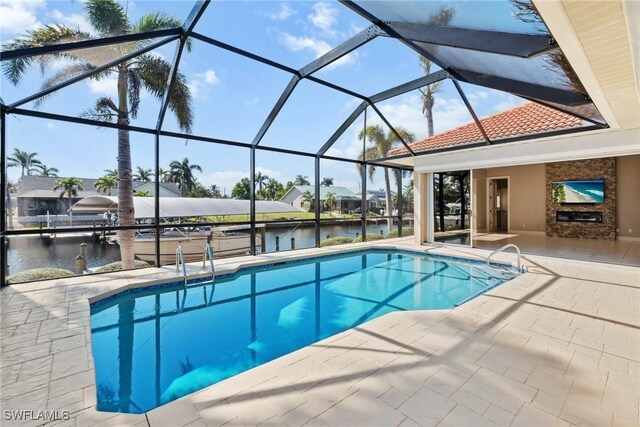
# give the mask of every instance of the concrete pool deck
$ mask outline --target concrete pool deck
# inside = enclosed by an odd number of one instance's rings
[[[44,421],[17,422],[6,419],[6,410],[69,410],[70,419],[54,421],[49,425],[138,425],[142,426],[265,425],[431,425],[448,426],[513,425],[543,426],[551,425],[640,426],[640,268],[527,255],[522,258],[529,272],[461,306],[450,310],[397,312],[386,315],[140,415],[96,412],[95,381],[91,350],[89,299],[142,283],[176,278],[175,270],[169,267],[22,284],[5,288],[0,295],[2,345],[0,355],[2,425],[43,425]],[[359,248],[389,246],[471,258],[488,255],[488,251],[466,248],[416,246],[408,238],[385,241],[216,261],[217,272],[236,268],[241,264],[255,264]],[[514,254],[498,254],[496,261],[513,261]],[[191,272],[201,272],[198,263],[189,266]]]

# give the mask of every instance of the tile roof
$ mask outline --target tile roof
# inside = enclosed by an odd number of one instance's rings
[[[532,102],[528,102],[509,110],[479,120],[491,140],[496,140],[523,135],[543,133],[559,129],[577,127],[582,124],[582,120],[566,113]],[[413,151],[419,152],[448,147],[466,145],[485,141],[475,121],[458,127],[410,144]],[[388,156],[407,153],[406,148],[400,147],[389,151]]]

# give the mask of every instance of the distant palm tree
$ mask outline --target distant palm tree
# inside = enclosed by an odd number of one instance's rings
[[[325,209],[329,211],[332,211],[335,207],[337,203],[334,192],[328,192],[325,197],[324,204]]]
[[[111,196],[111,190],[118,188],[118,182],[117,178],[110,175],[106,175],[99,178],[94,182],[94,186],[98,191],[102,192],[107,193],[108,196]]]
[[[301,201],[302,205],[306,205],[307,206],[307,210],[310,212],[314,209],[315,205],[315,198],[314,194],[307,190],[302,195]]]
[[[305,185],[311,185],[309,179],[308,181],[308,176],[298,175],[297,175],[294,182],[294,185],[302,186]]]
[[[130,22],[127,12],[117,0],[85,0],[84,5],[87,19],[93,28],[91,33],[59,24],[46,25],[31,31],[4,44],[4,50],[25,49],[49,45],[181,27],[182,22],[163,13],[150,13],[143,16],[136,22]],[[146,53],[120,63],[102,72],[92,75],[90,79],[103,80],[114,74],[117,78],[117,96],[113,99],[107,95],[97,99],[94,108],[83,113],[83,117],[126,126],[137,117],[143,89],[160,100],[164,96],[172,64],[162,56]],[[49,88],[94,69],[99,66],[149,45],[153,40],[148,39],[88,49],[68,50],[53,54],[26,56],[2,62],[4,74],[12,84],[17,85],[23,77],[29,66],[37,64],[42,72],[53,71],[53,75],[44,81],[43,88]],[[127,226],[135,223],[129,130],[121,128],[118,132],[118,172],[119,190],[118,215],[120,224]],[[168,107],[177,118],[180,129],[187,133],[191,131],[193,117],[190,92],[185,76],[177,72],[172,92],[168,98]],[[119,242],[123,269],[132,269],[134,265],[133,243],[135,235],[135,230],[119,230]],[[63,59],[65,66],[61,69],[49,67],[53,59]],[[191,44],[187,39],[186,46],[190,50]],[[122,403],[128,408],[128,402]]]
[[[188,158],[184,158],[181,162],[176,160],[175,160],[170,163],[170,170],[168,174],[168,180],[177,184],[181,190],[184,196],[195,187],[195,178],[192,171],[197,171],[202,172],[201,166],[194,164],[190,164],[190,160]]]
[[[57,177],[60,170],[54,167],[49,168],[47,165],[43,164],[39,166],[40,172],[40,176],[51,177]]]
[[[168,179],[169,172],[164,170],[162,167],[159,167],[158,172],[159,177],[161,182],[169,182]]]
[[[358,140],[366,140],[370,145],[366,148],[364,153],[359,156],[359,160],[367,160],[378,159],[386,157],[388,152],[400,141],[395,133],[390,130],[386,135],[383,128],[379,125],[372,125],[359,132]],[[389,168],[384,168],[385,188],[386,210],[385,215],[390,217],[392,209],[392,199],[389,172]],[[410,142],[414,140],[415,136],[410,132],[398,126],[396,130],[405,142]],[[376,167],[368,164],[367,169],[370,180],[372,181],[376,171]],[[387,218],[388,229],[390,233],[393,226],[393,218]],[[361,165],[357,164],[358,171],[361,172]]]
[[[251,184],[249,178],[245,177],[238,181],[234,186],[231,192],[231,197],[235,199],[244,200],[248,200],[250,197],[250,188]]]
[[[321,184],[323,186],[333,186],[334,182],[334,178],[330,177],[326,177],[322,179]]]
[[[219,186],[215,184],[211,184],[213,185],[210,185],[208,191],[210,194],[211,198],[215,198],[218,199],[223,197],[222,193],[220,190]]]
[[[83,182],[81,179],[74,177],[70,177],[66,178],[62,178],[58,179],[54,182],[53,191],[62,190],[59,197],[62,199],[66,196],[68,199],[68,209],[71,210],[72,200],[73,197],[78,197],[78,192],[83,190]]]
[[[275,179],[269,179],[265,187],[265,198],[268,200],[276,200],[278,193],[284,192],[284,186],[280,182]]]
[[[150,178],[154,175],[153,174],[151,169],[144,169],[138,165],[137,169],[137,173],[133,175],[134,180],[144,182],[149,182],[153,179]]]
[[[435,103],[435,99],[434,95],[440,90],[442,80],[423,87],[425,89],[420,89],[423,106],[422,107],[422,111],[427,119],[428,129],[428,136],[434,136],[433,108]],[[448,25],[454,14],[454,10],[447,5],[442,5],[438,11],[429,17],[428,24],[440,26]],[[431,74],[432,64],[431,60],[421,55],[419,57],[421,65],[426,75]]]
[[[42,164],[39,160],[36,159],[37,153],[31,153],[14,148],[13,154],[7,158],[8,163],[7,164],[8,167],[21,167],[21,176],[30,175],[38,169]]]
[[[114,169],[107,169],[103,171],[107,174],[104,176],[112,177],[117,180],[118,178],[118,171]]]
[[[267,175],[262,174],[260,171],[257,171],[254,178],[256,186],[257,184],[258,186],[258,191],[260,195],[264,196],[263,191],[263,187],[266,182],[270,179]]]

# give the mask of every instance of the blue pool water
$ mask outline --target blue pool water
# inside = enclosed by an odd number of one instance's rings
[[[141,413],[382,315],[394,311],[450,308],[515,276],[517,271],[492,268],[477,262],[461,262],[412,252],[377,249],[242,270],[236,274],[217,277],[214,284],[210,281],[190,285],[187,289],[181,284],[171,284],[125,292],[93,304],[91,310],[92,346],[95,366],[99,410],[132,413]]]

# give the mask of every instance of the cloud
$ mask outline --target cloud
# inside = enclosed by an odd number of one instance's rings
[[[43,0],[27,0],[23,1],[11,0],[0,0],[0,14],[2,21],[1,29],[2,33],[20,34],[38,27],[42,26],[36,15],[38,9],[45,7],[47,1]]]
[[[216,184],[222,191],[226,191],[226,195],[230,195],[234,185],[242,179],[242,178],[249,177],[249,170],[245,171],[222,171],[205,174],[198,176],[198,180],[206,187]]]
[[[283,2],[280,6],[279,10],[277,12],[269,13],[264,14],[271,19],[277,21],[284,21],[298,12],[291,8],[288,4]]]
[[[73,28],[78,28],[82,31],[91,33],[93,30],[91,25],[84,15],[76,14],[66,15],[57,9],[55,9],[47,13],[47,16],[51,18],[55,22]]]
[[[334,28],[337,23],[337,18],[340,11],[328,2],[317,2],[312,7],[313,13],[309,14],[307,17],[310,23],[327,35],[335,38],[338,34],[337,30]]]
[[[411,94],[402,96],[396,103],[389,103],[379,106],[382,113],[393,126],[399,126],[404,128],[415,134],[417,140],[425,138],[427,134],[427,121],[422,112],[422,106],[420,96]],[[434,125],[435,135],[469,123],[473,120],[468,110],[462,101],[457,98],[437,98],[434,108]],[[377,118],[371,121],[373,125],[382,121]]]
[[[318,39],[314,37],[296,36],[283,32],[280,39],[281,43],[288,49],[293,52],[308,51],[313,52],[315,59],[330,51],[332,48],[330,44],[323,40]],[[339,66],[354,64],[357,61],[358,53],[354,51],[329,64],[325,69],[335,68]]]
[[[117,79],[114,75],[100,80],[90,79],[85,80],[90,92],[93,93],[114,98],[118,97],[117,96]]]
[[[191,93],[194,98],[204,100],[208,98],[210,87],[221,83],[216,73],[213,69],[209,69],[202,73],[196,73],[193,78],[188,84]]]
[[[230,195],[233,188],[242,178],[249,178],[249,171],[230,170],[232,171],[222,171],[202,174],[198,176],[198,181],[202,183],[206,187],[215,184],[222,190],[226,190],[226,194]],[[256,167],[256,171],[275,179],[282,181],[282,173],[278,171],[261,167]]]

